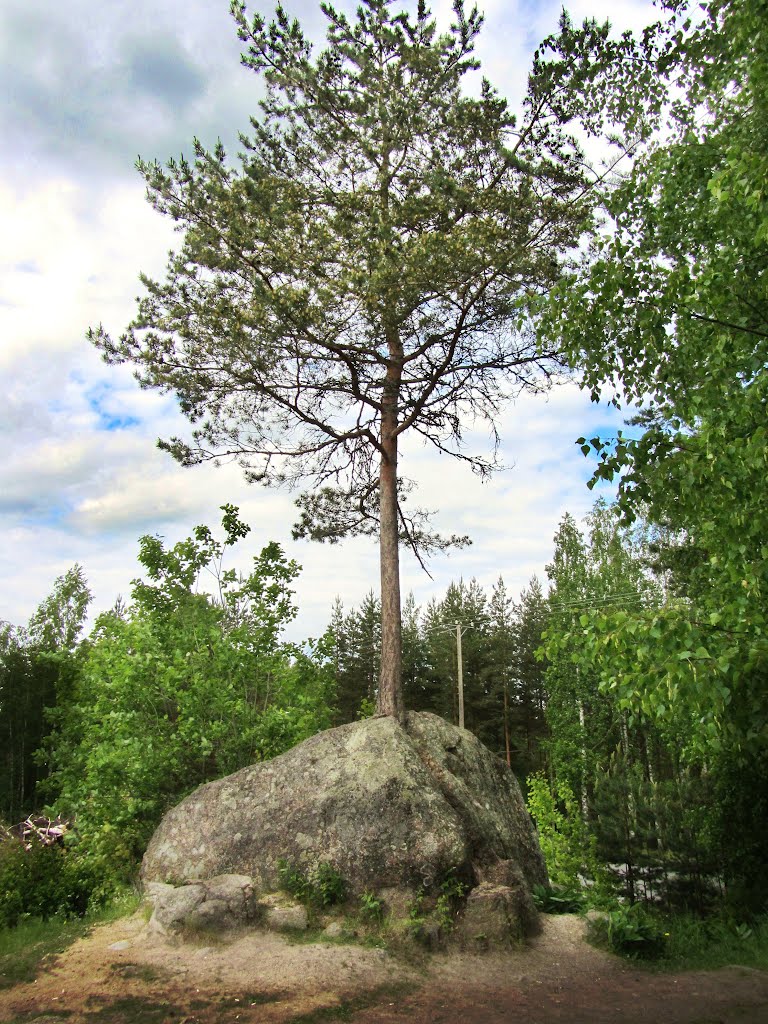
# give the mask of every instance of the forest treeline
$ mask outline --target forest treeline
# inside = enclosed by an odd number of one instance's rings
[[[222,540],[204,526],[170,549],[157,537],[141,537],[138,554],[146,576],[134,581],[130,600],[99,616],[89,636],[81,637],[91,595],[79,565],[63,575],[25,628],[3,627],[0,659],[0,815],[8,824],[40,809],[75,820],[70,853],[41,897],[30,876],[27,898],[19,885],[3,919],[14,920],[32,890],[42,902],[79,909],[132,877],[161,814],[199,784],[280,753],[320,730],[374,713],[380,651],[380,609],[373,593],[348,612],[337,599],[324,637],[301,644],[285,643],[280,634],[296,613],[291,587],[300,569],[274,542],[261,550],[247,576],[224,566],[228,549],[249,531],[233,506],[223,506]],[[648,715],[578,661],[586,613],[644,614],[684,599],[691,572],[685,542],[646,525],[622,527],[614,507],[598,502],[582,528],[567,514],[558,527],[545,587],[535,576],[515,600],[500,577],[488,591],[475,580],[455,582],[421,609],[409,596],[403,616],[404,682],[407,706],[458,721],[457,624],[461,633],[465,725],[514,768],[527,792],[553,882],[574,891],[586,882],[606,899],[616,894],[702,909],[723,896],[756,907],[765,896],[766,839],[765,749],[734,742],[701,750],[702,724],[683,703]],[[34,874],[32,860],[19,854],[4,870]]]
[[[457,623],[461,630],[465,719],[467,727],[513,768],[526,787],[553,881],[577,889],[585,878],[607,892],[623,892],[630,898],[701,908],[720,896],[761,906],[768,850],[764,822],[768,820],[767,757],[763,742],[746,742],[744,731],[723,719],[717,741],[712,743],[708,720],[684,700],[659,707],[630,700],[597,660],[587,663],[584,654],[592,649],[591,616],[627,623],[637,616],[652,621],[671,607],[695,617],[696,559],[690,537],[641,523],[622,527],[616,507],[598,501],[582,528],[567,514],[556,532],[546,591],[535,576],[515,601],[500,578],[488,592],[475,580],[450,584],[444,597],[419,609],[409,597],[403,619],[404,680],[408,706],[457,721]],[[378,605],[372,594],[347,614],[339,603],[334,610],[332,626],[337,721],[348,721],[371,708],[378,653]],[[657,642],[650,633],[636,632],[637,647]]]

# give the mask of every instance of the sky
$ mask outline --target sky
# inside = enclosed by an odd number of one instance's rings
[[[185,429],[173,397],[139,389],[128,368],[107,366],[86,338],[87,329],[101,325],[118,336],[133,317],[141,272],[161,276],[168,252],[180,239],[145,200],[143,180],[133,166],[137,157],[162,161],[190,151],[194,136],[210,147],[220,136],[231,153],[259,102],[259,79],[239,64],[240,47],[226,0],[7,0],[1,0],[0,11],[0,424],[3,441],[0,458],[0,620],[23,625],[60,576],[75,563],[82,565],[94,596],[92,614],[110,608],[141,570],[135,558],[141,534],[158,534],[171,544],[189,535],[196,523],[217,524],[223,503],[236,504],[253,530],[229,563],[244,570],[263,545],[275,539],[304,567],[295,589],[300,613],[287,634],[297,640],[323,632],[337,595],[349,610],[378,585],[378,554],[372,540],[354,539],[332,547],[291,539],[295,495],[246,484],[237,466],[181,468],[155,442]],[[407,552],[402,559],[402,588],[423,605],[454,580],[476,578],[488,590],[500,575],[515,594],[536,574],[543,580],[558,523],[566,511],[581,519],[595,498],[585,485],[591,472],[574,439],[620,428],[622,414],[591,404],[573,383],[541,396],[523,397],[500,420],[502,472],[483,484],[458,462],[409,445],[400,468],[419,483],[419,504],[437,511],[435,526],[443,533],[470,534],[473,546],[430,561],[431,580]],[[480,6],[487,19],[476,50],[484,73],[514,107],[521,96],[535,45],[557,26],[560,0],[495,0]],[[610,18],[616,31],[642,28],[655,14],[648,0],[574,0],[568,7],[574,20]],[[286,0],[286,9],[320,43],[325,22],[314,0]],[[432,5],[441,25],[447,25],[451,4]],[[473,450],[488,452],[488,437],[471,437]],[[249,3],[248,10],[270,15],[274,6]]]

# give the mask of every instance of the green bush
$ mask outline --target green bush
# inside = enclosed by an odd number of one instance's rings
[[[360,915],[363,920],[373,924],[379,924],[383,918],[384,908],[383,903],[373,892],[365,891],[360,897]]]
[[[611,911],[601,914],[590,921],[589,928],[590,938],[598,944],[622,956],[631,958],[658,959],[664,955],[668,933],[663,922],[656,916],[638,904],[621,906]]]
[[[586,900],[585,893],[579,888],[573,887],[534,885],[532,892],[533,900],[539,910],[549,914],[562,914],[577,913],[584,907]]]
[[[320,904],[324,907],[340,904],[346,899],[346,885],[344,879],[330,864],[324,862],[319,864],[316,870],[311,877],[311,881],[316,891]]]
[[[17,840],[6,840],[0,846],[0,927],[13,927],[21,918],[32,917],[47,919],[57,914],[66,917],[83,916],[92,900],[97,882],[83,860],[61,846],[46,846],[35,844],[28,851],[22,842]]]
[[[278,876],[280,887],[300,902],[308,906],[320,907],[324,908],[342,903],[346,899],[347,889],[344,879],[334,867],[326,862],[320,863],[315,870],[308,875],[284,859],[279,859],[278,864]]]
[[[580,875],[590,876],[594,881],[596,890],[601,893],[605,885],[605,872],[596,855],[596,839],[583,819],[579,802],[568,784],[562,781],[555,784],[553,790],[542,772],[528,777],[528,809],[536,825],[540,844],[550,879],[556,885],[569,890],[577,890],[581,887]]]

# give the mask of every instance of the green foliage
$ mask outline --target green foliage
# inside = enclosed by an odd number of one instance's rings
[[[133,602],[127,612],[100,616],[69,703],[56,712],[49,756],[54,767],[49,786],[57,807],[77,816],[77,856],[85,858],[94,874],[117,881],[128,880],[163,812],[196,786],[258,760],[273,757],[326,725],[331,683],[326,668],[324,640],[306,650],[280,643],[279,632],[294,614],[290,586],[299,569],[275,544],[268,544],[254,560],[253,570],[246,578],[221,569],[222,550],[248,531],[232,506],[223,506],[226,541],[220,545],[206,528],[199,526],[192,537],[168,550],[158,538],[141,538],[139,556],[149,579],[134,582]],[[201,572],[211,570],[218,589],[214,599],[196,591]]]
[[[449,871],[438,884],[438,893],[435,903],[434,917],[443,932],[449,932],[454,929],[456,918],[464,897],[469,887],[467,883],[461,880],[453,871]]]
[[[58,845],[46,846],[34,842],[28,851],[21,841],[10,839],[0,843],[0,928],[8,928],[31,916],[45,920],[53,916],[82,916],[88,907],[97,882],[89,872],[87,864]]]
[[[533,887],[532,894],[534,902],[538,909],[545,913],[552,914],[570,914],[579,912],[585,905],[586,900],[584,891],[580,888],[537,884]]]
[[[594,248],[580,274],[564,284],[541,328],[548,341],[558,336],[596,399],[608,380],[621,392],[620,401],[644,405],[633,435],[579,442],[600,457],[594,479],[619,479],[619,503],[627,522],[644,515],[660,529],[660,557],[677,570],[677,586],[659,608],[588,612],[582,625],[582,664],[591,666],[622,706],[665,721],[672,712],[686,716],[692,725],[686,744],[691,757],[708,757],[722,749],[765,749],[768,723],[765,681],[768,663],[766,507],[763,498],[768,439],[765,411],[768,391],[768,319],[766,302],[768,215],[768,91],[764,0],[712,0],[702,5],[703,19],[692,3],[675,3],[661,72],[673,83],[668,134],[641,157],[608,205],[616,227]]]
[[[601,874],[596,855],[596,840],[583,819],[579,803],[567,783],[558,783],[554,791],[542,772],[528,778],[527,783],[528,794],[527,807],[536,825],[540,844],[550,879],[556,885],[570,891],[580,889],[583,875],[599,879]]]
[[[297,901],[305,904],[311,902],[313,893],[311,884],[306,874],[283,858],[277,861],[278,880],[281,889],[294,897]]]
[[[363,920],[375,924],[381,923],[384,912],[384,906],[382,902],[373,892],[365,891],[360,895],[360,914]]]
[[[333,866],[326,862],[321,862],[311,876],[312,882],[318,894],[320,906],[327,907],[342,903],[346,897],[346,884],[342,876]]]
[[[0,816],[14,823],[27,815],[39,798],[38,787],[47,776],[48,766],[38,752],[49,730],[49,712],[58,705],[67,701],[82,660],[85,645],[78,643],[91,597],[82,568],[76,565],[55,581],[52,592],[40,605],[24,629],[0,622]]]
[[[727,912],[707,917],[691,914],[678,914],[667,919],[666,966],[674,970],[686,969],[691,970],[714,969],[729,965],[739,964],[764,970],[768,969],[768,919],[764,914],[750,918],[749,923],[734,917]]]
[[[416,893],[413,899],[408,906],[408,914],[409,920],[413,923],[419,923],[423,920],[425,909],[426,893],[423,888],[419,888]]]
[[[300,902],[309,907],[326,908],[343,903],[347,896],[346,882],[339,872],[328,862],[321,862],[308,874],[284,859],[280,859],[277,866],[280,887]]]
[[[625,906],[597,915],[590,920],[589,933],[592,940],[618,954],[626,957],[653,960],[665,955],[667,933],[660,918],[639,904]]]

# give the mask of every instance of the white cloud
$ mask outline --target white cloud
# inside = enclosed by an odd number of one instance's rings
[[[111,107],[97,105],[91,78],[73,73],[66,87],[72,125],[40,120],[10,139],[0,162],[0,365],[4,390],[0,413],[5,455],[0,464],[0,518],[6,543],[0,556],[0,618],[22,623],[49,591],[54,579],[76,561],[84,565],[100,610],[108,607],[138,573],[136,540],[141,533],[161,533],[173,544],[200,522],[216,525],[220,504],[233,501],[254,529],[237,561],[243,568],[264,543],[277,538],[305,568],[298,586],[301,615],[291,635],[317,634],[326,623],[336,594],[350,607],[378,585],[378,558],[374,543],[359,539],[334,547],[292,542],[293,496],[246,486],[236,465],[183,470],[154,446],[156,438],[183,430],[172,399],[139,389],[126,368],[106,367],[85,339],[86,328],[100,324],[118,334],[134,315],[139,270],[161,276],[167,252],[179,239],[145,201],[142,182],[132,167],[133,149],[160,144],[159,158],[188,145],[195,130],[210,144],[218,132],[231,139],[255,109],[259,81],[236,63],[240,47],[227,14],[201,0],[172,0],[159,6],[146,0],[94,6],[89,0],[73,0],[67,7],[61,62],[49,46],[35,47],[34,13],[23,0],[10,0],[0,18],[17,36],[4,42],[7,71],[17,56],[16,74],[31,60],[44,108],[55,121],[61,68],[77,56],[92,70],[144,53],[147,78],[134,117],[120,119],[129,91],[114,97],[111,134],[99,136]],[[443,533],[470,532],[476,541],[470,549],[432,560],[433,584],[407,552],[403,552],[403,591],[413,588],[419,603],[442,593],[451,578],[476,576],[488,587],[501,573],[513,591],[526,584],[533,571],[543,574],[556,525],[566,508],[579,516],[593,500],[583,484],[590,470],[572,441],[600,417],[573,385],[544,398],[523,398],[502,418],[503,461],[515,466],[483,485],[464,467],[413,443],[406,447],[402,470],[418,479],[420,504],[438,510],[436,525]],[[556,26],[559,3],[486,3],[487,20],[477,48],[484,72],[515,105],[524,87],[532,46]],[[617,28],[643,25],[654,14],[647,3],[631,2],[609,9]],[[193,94],[176,124],[169,125],[161,100],[188,81]],[[315,39],[321,38],[324,18],[305,0],[287,6],[302,18]],[[157,52],[161,44],[176,57],[174,77],[155,81]],[[575,21],[609,7],[572,4]],[[148,58],[146,48],[154,33],[159,42]],[[437,10],[445,24],[447,4],[441,1]]]

